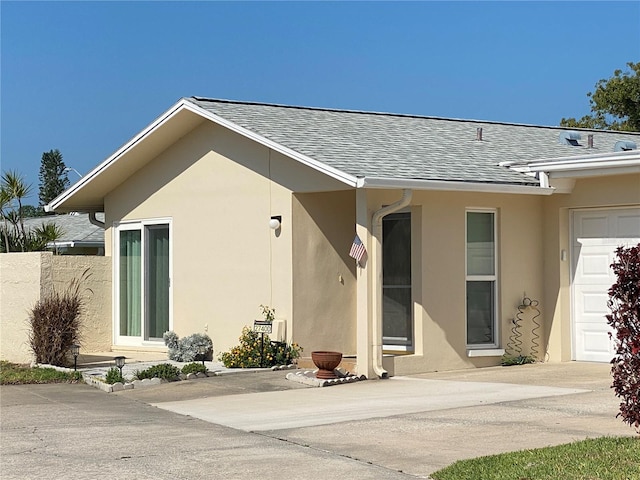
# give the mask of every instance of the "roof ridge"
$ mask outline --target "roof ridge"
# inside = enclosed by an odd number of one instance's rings
[[[611,134],[640,135],[640,132],[635,132],[611,130],[543,125],[487,120],[470,119],[446,117],[398,113],[335,108],[292,105],[265,102],[249,101],[243,101],[194,96],[188,97],[197,101],[204,101],[229,104],[262,106],[293,109],[332,112],[382,116],[431,120],[439,120],[462,123],[470,123],[540,128],[563,131],[578,131]]]

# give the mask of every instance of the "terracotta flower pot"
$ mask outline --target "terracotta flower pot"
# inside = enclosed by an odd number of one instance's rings
[[[331,379],[338,378],[334,371],[338,366],[342,359],[342,352],[326,351],[312,351],[311,355],[313,363],[318,367],[318,371],[315,376],[319,379]]]

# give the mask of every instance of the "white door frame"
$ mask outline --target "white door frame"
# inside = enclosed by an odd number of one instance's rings
[[[169,330],[173,330],[173,231],[171,218],[154,218],[141,220],[131,220],[113,223],[113,235],[112,239],[113,249],[113,277],[112,320],[113,344],[117,346],[150,346],[155,347],[164,346],[164,341],[145,340],[146,318],[144,299],[146,295],[145,279],[147,267],[147,247],[145,239],[145,227],[156,225],[168,225],[169,234]],[[141,313],[141,335],[134,337],[120,336],[120,285],[119,281],[120,275],[120,232],[126,230],[141,230],[141,266],[142,270],[141,277],[142,298]]]

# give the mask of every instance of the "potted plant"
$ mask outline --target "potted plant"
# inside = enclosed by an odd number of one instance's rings
[[[332,379],[337,378],[335,371],[342,359],[342,353],[333,351],[312,351],[311,355],[313,363],[318,367],[318,371],[316,374],[316,378],[321,379]]]

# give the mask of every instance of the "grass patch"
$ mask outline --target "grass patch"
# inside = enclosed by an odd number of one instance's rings
[[[78,372],[65,372],[46,367],[38,367],[32,368],[26,365],[15,364],[5,361],[0,361],[0,385],[38,384],[59,383],[76,383],[82,380],[82,375]]]
[[[430,475],[437,480],[554,480],[628,480],[640,478],[640,437],[602,437],[551,447],[514,452],[459,461]]]

